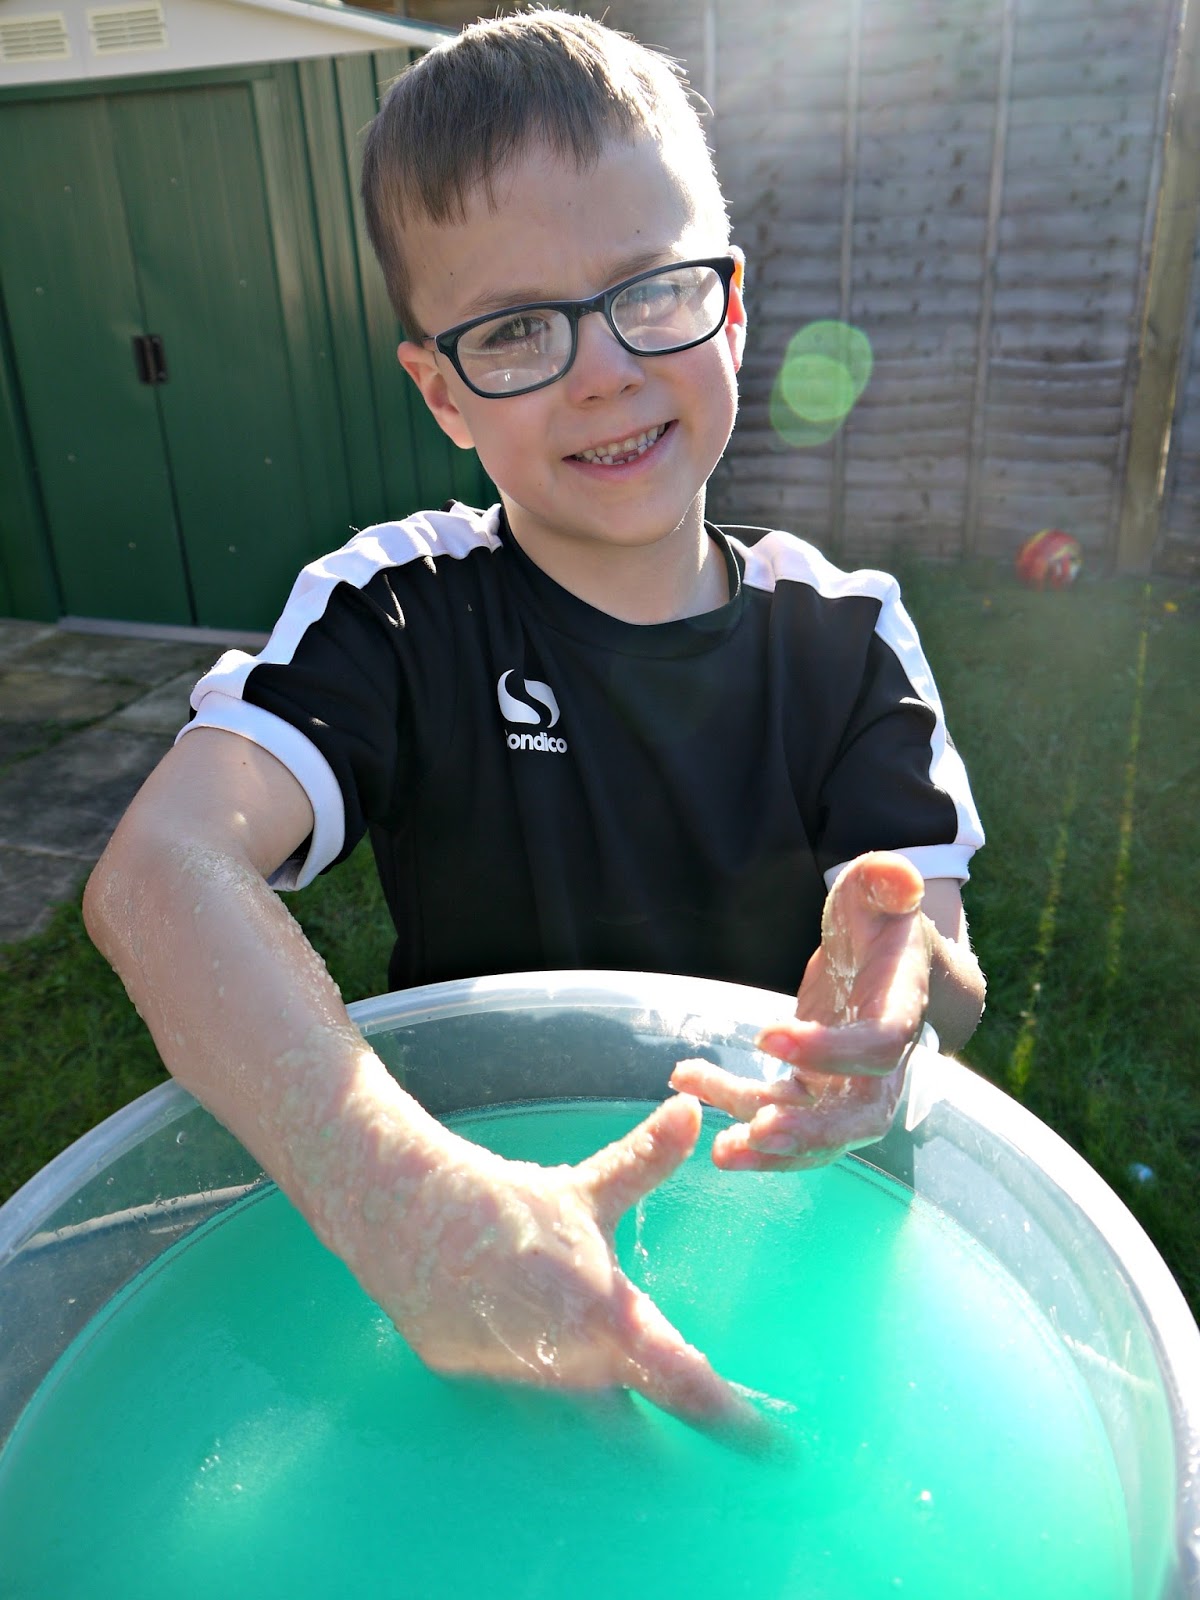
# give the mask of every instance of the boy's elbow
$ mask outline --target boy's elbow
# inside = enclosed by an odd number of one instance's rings
[[[968,951],[959,956],[951,972],[932,984],[927,1016],[938,1035],[941,1048],[945,1053],[953,1053],[964,1047],[974,1033],[982,1017],[986,996],[986,979],[974,955]]]
[[[144,951],[143,931],[163,915],[175,893],[174,878],[187,839],[171,818],[169,807],[144,804],[139,794],[119,823],[88,878],[82,900],[83,921],[90,939],[115,968],[121,972],[123,953]]]
[[[85,928],[93,943],[112,964],[118,965],[120,949],[134,923],[137,903],[142,896],[141,888],[149,872],[148,863],[139,864],[136,851],[132,851],[130,838],[119,829],[110,841],[89,875],[82,899],[82,912]]]
[[[82,913],[85,929],[93,944],[103,951],[105,903],[105,883],[106,871],[103,855],[89,875],[84,890],[82,901]]]

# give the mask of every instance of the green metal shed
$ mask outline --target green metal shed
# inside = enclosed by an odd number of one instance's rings
[[[361,227],[356,198],[359,136],[377,106],[379,88],[446,30],[303,0],[167,0],[97,8],[76,0],[53,12],[34,12],[28,0],[0,0],[0,615],[244,630],[268,626],[299,566],[371,522],[457,497],[478,503],[492,494],[475,457],[456,450],[437,429],[394,357],[398,328]]]

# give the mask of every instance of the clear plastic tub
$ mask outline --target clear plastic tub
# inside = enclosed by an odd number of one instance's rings
[[[905,1100],[889,1136],[853,1157],[897,1180],[979,1243],[1043,1313],[1094,1402],[1112,1451],[1127,1515],[1133,1596],[1140,1600],[1170,1600],[1200,1594],[1200,1333],[1171,1275],[1142,1229],[1115,1194],[1061,1139],[997,1088],[949,1059],[919,1048],[912,1058]],[[752,1048],[762,1024],[791,1013],[788,998],[720,983],[643,974],[577,973],[523,974],[459,982],[387,995],[350,1007],[358,1026],[406,1088],[436,1115],[554,1099],[651,1100],[662,1098],[673,1062],[699,1054],[756,1077],[770,1066]],[[139,1099],[70,1147],[0,1208],[0,1452],[44,1378],[81,1330],[159,1254],[263,1183],[263,1173],[236,1141],[177,1085],[165,1084]]]

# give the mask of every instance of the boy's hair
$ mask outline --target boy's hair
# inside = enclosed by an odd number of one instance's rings
[[[469,194],[481,185],[492,202],[496,174],[531,143],[540,139],[583,172],[595,165],[608,139],[631,141],[645,133],[676,150],[675,162],[697,195],[698,208],[727,230],[727,214],[711,153],[679,67],[671,59],[590,18],[549,9],[538,9],[476,23],[419,58],[394,81],[369,129],[363,158],[362,193],[368,232],[398,318],[410,337],[421,333],[411,305],[411,283],[403,248],[404,221],[418,215],[436,223],[463,219]]]

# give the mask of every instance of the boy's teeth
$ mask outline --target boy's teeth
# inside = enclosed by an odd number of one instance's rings
[[[613,465],[635,459],[646,451],[665,431],[665,424],[635,436],[579,452],[579,458],[593,464]]]

